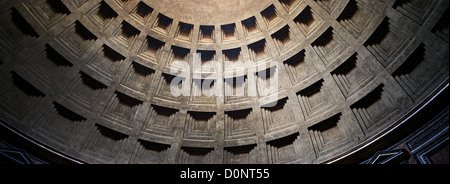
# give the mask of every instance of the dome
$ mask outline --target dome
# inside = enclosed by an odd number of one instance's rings
[[[214,163],[218,164],[261,163],[332,163],[347,159],[353,161],[369,156],[386,145],[383,141],[408,133],[409,119],[427,105],[448,86],[448,24],[447,18],[448,0],[422,0],[269,0],[255,1],[233,0],[73,0],[22,0],[18,1],[1,1],[0,32],[0,118],[3,125],[60,157],[79,163]]]

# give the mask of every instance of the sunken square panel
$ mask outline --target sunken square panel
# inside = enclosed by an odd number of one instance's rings
[[[54,38],[56,42],[57,43],[75,57],[77,58],[81,58],[85,53],[93,44],[98,38],[93,32],[85,27],[84,24],[77,20],[75,22],[64,29]]]
[[[305,37],[307,37],[315,31],[322,23],[323,25],[323,20],[309,5],[305,7],[302,12],[299,13],[294,19],[294,21],[301,31]]]
[[[23,4],[33,16],[39,23],[38,25],[42,25],[45,30],[49,30],[54,26],[58,24],[61,21],[67,16],[71,14],[71,12],[70,11],[62,1],[48,0],[39,0],[29,3],[25,3]]]
[[[252,122],[252,118],[253,110],[251,109],[242,109],[244,110],[229,111],[225,111],[225,141],[253,138],[256,136],[256,132],[255,132],[253,123]]]
[[[161,73],[163,74],[159,77],[158,88],[157,86],[155,97],[158,98],[177,103],[181,103],[183,88],[185,87],[182,87],[189,83],[187,83],[185,78],[181,78],[176,76],[164,73]]]
[[[88,111],[92,111],[96,105],[98,105],[97,101],[102,98],[106,91],[107,86],[84,72],[80,71],[72,81],[71,84],[64,93],[64,98],[65,98],[72,103]]]
[[[305,50],[302,50],[290,58],[283,62],[283,64],[285,67],[289,77],[292,84],[295,84],[303,81],[316,73],[316,69],[312,63],[310,63],[308,55],[307,55]]]
[[[101,75],[110,80],[112,80],[117,72],[121,67],[121,63],[126,59],[123,55],[119,53],[112,48],[106,45],[103,45],[88,62],[87,65],[90,68]]]
[[[33,127],[33,131],[41,137],[48,140],[53,146],[63,149],[67,149],[71,138],[74,133],[75,135],[76,128],[85,121],[88,120],[82,116],[65,106],[64,106],[57,102],[53,102],[47,110],[46,115],[36,123]]]
[[[120,154],[123,147],[129,140],[129,136],[120,132],[99,124],[95,124],[90,132],[86,137],[81,149],[80,154],[85,156],[91,159],[96,163],[117,163],[119,154]]]
[[[29,55],[25,60],[20,66],[20,68],[26,71],[36,79],[40,83],[49,88],[58,82],[58,79],[61,79],[63,74],[69,71],[73,65],[71,61],[67,60],[66,57],[61,54],[53,47],[47,44],[42,47],[38,48],[43,50],[39,51],[41,52],[27,53]]]
[[[343,26],[346,29],[356,38],[358,38],[374,19],[375,17],[372,9],[369,3],[363,1],[357,0],[350,0],[347,4],[340,16],[337,19]]]
[[[173,22],[173,19],[170,18],[160,13],[161,14],[158,14],[157,18],[153,26],[153,28],[155,31],[165,35],[168,35],[169,32]]]
[[[193,29],[193,25],[191,24],[186,23],[182,22],[179,22],[177,30],[175,34],[175,38],[180,39],[178,40],[188,41],[188,42],[192,41]]]
[[[274,140],[270,141],[266,143],[268,155],[268,159],[270,164],[277,164],[293,162],[301,159],[300,156],[301,151],[299,147],[300,145],[300,138],[299,140],[300,134],[296,133],[291,135]]]
[[[187,147],[183,147],[182,145],[181,149],[178,154],[176,162],[178,164],[200,164],[215,163],[214,160],[214,149],[212,148],[205,148]]]
[[[145,25],[151,15],[152,11],[153,13],[153,8],[152,8],[145,3],[141,1],[140,1],[132,11],[130,14],[131,14],[131,18],[132,16],[138,22],[143,25]]]
[[[129,23],[125,21],[122,21],[122,22],[118,28],[118,29],[114,31],[112,37],[113,35],[112,41],[113,41],[124,46],[124,47],[129,48],[135,43],[137,38],[141,32],[141,31],[136,28]]]
[[[140,47],[138,56],[150,62],[157,63],[158,63],[165,43],[150,36],[147,36],[141,47]]]
[[[292,127],[295,125],[295,118],[293,114],[294,113],[290,106],[291,100],[287,97],[286,97],[270,104],[266,104],[261,107],[261,110],[264,123],[264,130],[265,134],[268,134],[283,130],[287,128]]]
[[[314,2],[315,2],[327,12],[331,15],[332,14],[337,10],[338,6],[341,1],[329,0],[314,0]]]
[[[9,19],[8,24],[5,24],[0,27],[0,39],[2,42],[0,45],[0,54],[6,56],[11,56],[11,53],[14,53],[16,49],[21,49],[23,45],[27,45],[27,43],[34,40],[40,36],[36,31],[22,15],[16,8],[13,7],[8,10],[10,11],[5,11],[4,18]]]
[[[174,68],[178,67],[180,68],[184,68],[184,64],[188,63],[190,59],[191,53],[190,55],[190,50],[186,48],[175,46],[171,46],[171,48],[167,63],[166,62],[166,66]]]
[[[279,1],[284,8],[285,8],[288,13],[290,13],[297,8],[298,5],[300,4],[301,0],[279,0]]]
[[[192,79],[191,91],[191,95],[189,99],[189,103],[192,104],[205,104],[216,105],[216,94],[217,94],[216,90],[221,89],[216,86],[217,84],[216,80],[212,79],[194,79],[196,78]]]
[[[378,27],[364,44],[364,45],[377,59],[384,67],[388,67],[397,56],[403,51],[411,38],[411,35],[405,32],[394,24],[390,22],[392,21],[387,17],[385,17]]]
[[[243,67],[244,69],[244,64],[242,51],[241,48],[236,48],[232,49],[224,50],[222,52],[224,64],[223,63],[223,67],[225,71],[236,70],[242,70]]]
[[[271,5],[265,9],[264,10],[260,12],[262,17],[265,22],[267,26],[268,27],[272,27],[270,26],[274,25],[282,20],[282,19],[279,14],[274,5]]]
[[[295,41],[295,37],[290,30],[290,28],[287,24],[286,26],[282,28],[276,32],[271,35],[271,36],[274,41],[279,53],[281,53],[285,52],[291,48],[292,48]]]
[[[152,83],[155,70],[152,69],[148,67],[133,61],[123,79],[122,80],[121,85],[126,86],[126,87],[143,94],[147,94],[148,90],[149,90]]]
[[[299,101],[302,112],[305,119],[307,121],[320,116],[322,114],[331,110],[336,106],[332,103],[331,94],[326,87],[323,78],[309,86],[297,92],[297,97]]]
[[[197,50],[194,56],[193,69],[193,71],[197,72],[208,73],[214,72],[218,72],[220,66],[217,66],[216,57],[216,51],[214,50]]]
[[[446,59],[436,58],[432,58],[438,56],[435,52],[426,45],[422,43],[417,47],[414,51],[392,75],[395,79],[400,85],[408,94],[413,101],[417,102],[421,99],[424,94],[429,94],[425,91],[428,91],[435,88],[430,86],[435,83],[430,81],[444,81],[445,76],[448,76],[448,70],[449,66],[448,62],[442,62]]]
[[[358,101],[351,105],[350,107],[353,113],[356,118],[359,125],[364,133],[368,134],[385,122],[391,115],[397,111],[392,105],[392,101],[386,91],[384,84],[381,84],[371,91]]]
[[[232,41],[237,40],[236,26],[235,23],[231,23],[233,24],[222,25],[221,28],[222,38],[222,42]]]
[[[349,46],[343,38],[331,27],[329,27],[325,32],[312,43],[311,44],[314,50],[319,56],[325,65],[329,65],[331,63],[343,53],[348,47]]]
[[[100,3],[96,13],[97,17],[103,20],[104,21],[106,21],[110,19],[116,18],[119,15],[103,0]]]
[[[231,104],[244,102],[252,100],[251,99],[251,95],[249,95],[249,83],[248,78],[245,74],[244,76],[240,76],[231,78],[225,78],[224,81],[224,86],[225,104]]]
[[[56,66],[58,67],[69,68],[73,66],[72,62],[68,60],[56,50],[53,47],[48,44],[46,44],[45,47],[46,59],[48,60]],[[65,72],[64,69],[63,72]]]
[[[264,39],[259,41],[258,41],[249,45],[248,44],[248,48],[250,53],[250,59],[255,62],[258,62],[269,59],[270,57],[270,51],[267,46],[266,40]]]
[[[439,20],[435,25],[432,31],[434,34],[440,38],[448,43],[449,41],[449,29],[448,12],[448,6],[445,11]]]
[[[438,4],[438,0],[429,0],[425,1],[421,0],[396,0],[394,4],[393,3],[393,8],[400,12],[417,23],[419,24],[423,24],[430,15],[433,9]]]
[[[216,137],[216,124],[218,120],[216,114],[216,112],[206,112],[192,111],[188,111],[184,130],[183,134],[183,139],[187,140],[208,141],[214,141]]]
[[[337,114],[309,127],[308,126],[308,131],[311,138],[314,149],[315,154],[317,158],[323,155],[337,147],[341,146],[346,140],[345,134],[340,126],[341,124],[341,119],[342,113]]]
[[[284,90],[283,85],[281,85],[279,78],[279,70],[277,66],[276,65],[261,71],[256,72],[254,75],[255,75],[256,83],[257,90],[259,97],[265,97],[273,95],[278,93]]]
[[[7,79],[5,78],[0,79],[0,83],[4,84],[0,91],[2,95],[0,95],[0,111],[6,113],[1,113],[2,118],[8,119],[11,118],[18,122],[20,122],[25,116],[26,118],[27,113],[31,111],[35,105],[40,104],[44,101],[45,94],[31,83],[13,70],[10,74],[10,78]],[[3,117],[4,115],[9,113],[10,117]]]
[[[121,92],[115,91],[103,110],[101,115],[101,119],[111,124],[115,125],[120,126],[131,131],[134,127],[134,120],[137,116],[136,114],[141,107],[143,103],[142,101],[129,96]]]
[[[162,164],[166,162],[167,160],[168,154],[169,156],[170,145],[162,144],[139,139],[135,148],[133,151],[133,154],[130,160],[131,165],[132,164]]]
[[[200,43],[211,43],[215,42],[215,36],[214,31],[215,33],[215,27],[211,25],[200,25],[200,29],[199,40]]]
[[[148,114],[141,132],[145,134],[149,134],[151,136],[160,136],[172,138],[173,137],[174,129],[174,123],[175,123],[178,116],[179,110],[152,104],[150,108],[150,110],[149,114]]]
[[[85,15],[86,17],[94,26],[99,28],[102,32],[105,31],[118,16],[118,13],[113,10],[113,9],[103,0],[101,2],[91,8]]]
[[[19,31],[21,33],[24,35],[27,35],[36,38],[40,37],[40,36],[36,31],[23,16],[15,7],[13,7],[9,10],[11,10],[11,20],[13,24]]]
[[[243,29],[244,29],[244,34],[247,38],[248,37],[260,32],[260,29],[255,17],[251,17],[242,21],[241,21]]]
[[[113,0],[121,9],[125,9],[125,7],[132,1],[130,0]]]
[[[375,76],[363,66],[360,57],[357,53],[355,53],[352,55],[333,71],[331,73],[332,76],[345,98],[348,98],[354,94],[365,86],[371,81],[373,80]]]
[[[248,145],[232,147],[225,147],[224,149],[223,164],[257,164],[258,162],[258,152],[256,148],[258,146],[255,144],[251,145]]]

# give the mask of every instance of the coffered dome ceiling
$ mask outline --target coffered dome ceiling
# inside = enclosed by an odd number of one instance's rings
[[[0,37],[0,117],[2,121],[63,156],[82,162],[93,163],[325,163],[349,156],[393,130],[413,111],[418,109],[437,90],[448,84],[448,21],[444,20],[447,16],[448,0],[268,0],[259,1],[227,0],[25,0],[10,1],[0,0]],[[188,75],[180,79],[174,69],[188,69]],[[278,84],[269,94],[264,92],[267,83]],[[212,63],[220,66],[207,71],[197,69]],[[185,95],[173,95],[174,89]],[[187,65],[179,65],[178,61],[185,61]]]

